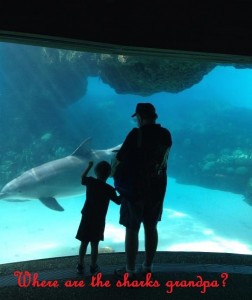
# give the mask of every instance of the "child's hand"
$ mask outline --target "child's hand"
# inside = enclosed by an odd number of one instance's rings
[[[89,172],[93,165],[93,161],[89,161],[88,164],[88,165],[84,171],[83,172],[81,176],[82,179],[87,176]]]

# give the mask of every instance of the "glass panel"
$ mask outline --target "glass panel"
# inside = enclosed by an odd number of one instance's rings
[[[151,102],[156,108],[158,115],[157,122],[171,131],[173,139],[168,165],[168,186],[165,198],[162,220],[159,225],[159,251],[202,251],[252,254],[251,230],[252,226],[252,125],[252,71],[247,65],[224,64],[200,60],[194,57],[185,59],[180,56],[151,56],[138,54],[132,55],[84,52],[5,43],[0,43],[0,186],[2,190],[0,196],[0,263],[73,255],[78,255],[79,242],[75,237],[81,217],[81,210],[85,201],[85,189],[80,183],[80,175],[93,153],[109,160],[113,157],[110,149],[122,143],[130,130],[138,125],[131,116],[138,102]],[[100,244],[100,251],[124,251],[124,227],[119,224],[119,206],[111,202],[107,216],[104,240]],[[140,228],[140,250],[144,250],[144,234]],[[85,141],[74,160],[71,154]],[[107,183],[114,185],[111,177]],[[57,211],[61,206],[65,211]]]

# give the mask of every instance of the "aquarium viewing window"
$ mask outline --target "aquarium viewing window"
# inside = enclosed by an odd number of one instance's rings
[[[80,175],[87,162],[86,158],[78,171],[64,172],[54,181],[46,186],[53,171],[53,164],[47,164],[43,172],[32,181],[28,175],[32,175],[37,166],[70,156],[85,141],[85,151],[110,150],[123,142],[128,132],[136,126],[131,117],[138,102],[150,102],[157,108],[158,122],[171,131],[173,139],[168,165],[168,186],[165,198],[162,220],[158,225],[159,235],[158,251],[190,251],[252,254],[252,139],[251,135],[252,121],[252,72],[251,65],[230,60],[224,61],[190,55],[169,55],[161,51],[157,55],[136,50],[131,53],[118,50],[88,51],[37,46],[17,43],[0,42],[0,186],[2,190],[0,196],[0,264],[5,263],[78,254],[79,241],[75,239],[85,198],[85,192],[80,183]],[[104,241],[100,243],[100,252],[124,252],[124,227],[119,224],[119,207],[111,202],[107,215]],[[139,249],[144,250],[144,235],[141,228]],[[46,200],[47,196],[54,197],[57,202],[52,205]],[[113,184],[113,180],[109,179],[108,183]]]

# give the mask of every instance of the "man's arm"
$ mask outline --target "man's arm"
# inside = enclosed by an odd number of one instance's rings
[[[114,190],[112,195],[111,196],[111,200],[118,205],[120,205],[122,201],[122,196],[118,195],[120,196],[117,195],[115,190]]]

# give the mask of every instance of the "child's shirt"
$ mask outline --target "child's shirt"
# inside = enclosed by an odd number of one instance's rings
[[[110,199],[114,202],[119,205],[121,202],[121,197],[116,194],[116,190],[110,185],[103,181],[92,177],[83,177],[81,181],[82,185],[86,185],[86,200],[83,208],[81,212],[86,221],[90,220],[92,222],[97,222],[101,224],[101,225],[105,223],[105,221]]]

